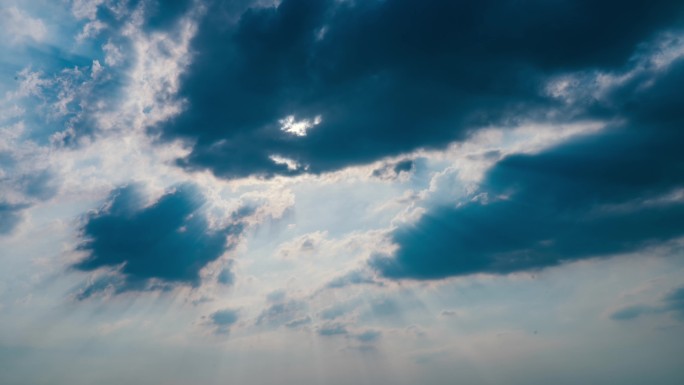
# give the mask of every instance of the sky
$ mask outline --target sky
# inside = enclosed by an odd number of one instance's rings
[[[160,384],[445,385],[645,384],[678,385],[684,383],[684,95],[684,2],[672,0],[481,0],[0,0],[0,383],[10,385]]]

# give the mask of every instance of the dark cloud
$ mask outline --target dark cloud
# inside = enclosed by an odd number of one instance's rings
[[[606,115],[623,123],[613,125],[600,134],[576,139],[535,155],[514,155],[505,158],[490,170],[478,192],[488,194],[488,201],[471,201],[458,206],[433,208],[415,224],[405,226],[393,232],[392,238],[399,247],[394,256],[376,256],[370,263],[386,277],[428,279],[479,273],[502,274],[551,266],[567,261],[634,251],[649,244],[659,244],[684,235],[684,202],[666,197],[684,187],[684,156],[680,148],[684,140],[684,87],[684,60],[680,60],[665,71],[658,70],[639,76],[614,90],[608,101],[589,107],[603,110]]]
[[[97,6],[96,18],[110,28],[115,29],[120,29],[129,21],[133,14],[143,22],[143,26],[148,33],[152,33],[160,31],[168,32],[175,27],[182,17],[188,15],[194,7],[204,1],[190,0],[129,0],[125,2],[117,4],[116,3],[106,2]]]
[[[401,172],[407,172],[412,170],[414,165],[412,160],[408,159],[409,160],[404,160],[396,163],[393,168],[394,172],[398,174]]]
[[[202,7],[209,7],[212,17],[220,19],[224,24],[224,28],[238,21],[239,17],[245,10],[251,6],[259,6],[259,4],[269,6],[276,2],[275,0],[173,0],[149,0],[143,1],[137,0],[133,0],[128,3],[129,9],[135,9],[140,6],[144,11],[145,23],[145,27],[148,32],[155,32],[159,31],[170,32],[176,27],[179,19],[192,14],[193,10],[202,12]],[[101,11],[107,12],[108,10],[103,7]],[[112,15],[108,15],[110,19]]]
[[[210,315],[210,319],[212,323],[216,328],[217,333],[226,334],[230,331],[230,327],[238,321],[239,317],[239,313],[237,310],[229,309],[223,309],[225,310],[216,311]]]
[[[106,207],[87,215],[82,231],[83,240],[79,248],[89,254],[86,258],[74,265],[77,270],[90,271],[102,268],[117,269],[124,279],[117,290],[135,290],[155,288],[176,284],[198,285],[200,281],[199,273],[202,268],[219,257],[234,244],[228,238],[240,235],[245,227],[238,217],[234,218],[234,223],[222,229],[210,229],[202,211],[204,198],[194,186],[185,184],[176,187],[150,206],[143,207],[144,200],[139,188],[133,185],[112,191]]]
[[[229,1],[213,1],[193,43],[194,60],[182,82],[181,96],[189,102],[186,112],[160,129],[166,138],[186,138],[195,142],[193,153],[178,163],[190,169],[209,169],[223,177],[323,172],[399,154],[421,147],[443,147],[449,142],[463,137],[470,127],[530,117],[557,105],[541,93],[547,76],[568,70],[620,66],[631,54],[636,45],[679,18],[683,7],[681,2],[668,0],[640,1],[601,1],[489,0],[476,2],[428,0],[344,1],[283,0],[277,7],[254,7],[244,12],[236,24],[226,23],[228,13],[221,10]],[[304,137],[282,131],[278,121],[287,117],[313,125]],[[296,169],[270,160],[274,154],[309,166]]]
[[[147,19],[146,26],[152,30],[161,29],[167,29],[175,24],[179,18],[187,14],[190,10],[194,2],[193,0],[153,0],[147,2],[145,7]]]

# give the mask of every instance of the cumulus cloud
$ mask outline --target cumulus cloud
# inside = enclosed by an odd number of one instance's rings
[[[505,124],[532,117],[555,121],[573,119],[573,111],[550,113],[565,106],[547,94],[543,82],[561,71],[619,67],[642,41],[675,20],[682,6],[672,1],[659,0],[654,2],[580,1],[557,3],[533,0],[522,7],[515,1],[481,1],[476,4],[432,0],[417,2],[405,0],[350,2],[331,1],[283,0],[276,6],[253,7],[242,13],[237,23],[227,23],[226,1],[211,2],[192,46],[197,53],[179,92],[188,103],[184,113],[159,129],[166,138],[184,138],[194,143],[193,152],[178,163],[191,170],[208,169],[223,177],[290,175],[306,172],[318,173],[373,161],[425,147],[443,148],[451,141],[463,138],[474,127],[499,123]],[[271,161],[275,155],[292,163]],[[606,29],[604,21],[610,19],[611,27]]]
[[[659,244],[684,236],[684,202],[674,193],[682,188],[681,176],[684,160],[677,145],[683,140],[681,126],[684,95],[677,85],[684,80],[684,59],[678,59],[665,69],[651,70],[610,89],[607,98],[582,107],[615,121],[600,133],[573,139],[537,154],[512,155],[505,157],[488,171],[477,193],[488,198],[465,201],[454,205],[433,207],[415,223],[407,224],[395,230],[391,237],[398,247],[394,255],[375,255],[370,264],[387,277],[426,279],[481,273],[503,274],[558,265],[562,262],[634,251],[649,244]]]
[[[151,205],[146,206],[139,187],[130,185],[113,191],[104,207],[87,215],[82,230],[82,242],[78,248],[88,254],[73,267],[84,272],[105,268],[116,269],[123,279],[117,286],[118,291],[151,289],[177,284],[196,286],[200,284],[200,270],[232,247],[244,229],[239,217],[235,217],[233,223],[225,227],[216,229],[210,228],[202,210],[205,199],[194,185],[181,185],[166,193]]]

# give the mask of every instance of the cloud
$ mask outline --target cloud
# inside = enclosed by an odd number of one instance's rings
[[[47,28],[41,19],[32,17],[23,11],[14,6],[6,8],[0,8],[0,24],[2,24],[1,35],[6,35],[4,41],[9,41],[16,44],[27,40],[31,40],[35,42],[43,42],[46,38],[48,34]]]
[[[344,325],[340,324],[329,324],[323,326],[318,329],[318,334],[321,336],[328,337],[344,335],[345,336],[349,334],[349,332]]]
[[[29,199],[38,200],[45,200],[54,196],[57,192],[57,188],[54,183],[54,175],[48,170],[44,169],[42,170],[31,170],[31,173],[26,173],[15,175],[13,179],[14,188],[13,189]]]
[[[146,3],[146,27],[151,30],[167,29],[173,26],[181,17],[189,12],[194,2],[193,0],[183,0],[167,1],[153,0]]]
[[[285,324],[286,327],[294,329],[311,324],[312,320],[311,316],[307,316],[305,317],[296,319],[289,322]]]
[[[358,305],[354,303],[346,303],[342,302],[331,306],[324,309],[319,313],[320,318],[324,320],[332,320],[340,317],[344,315],[355,308]]]
[[[370,313],[374,316],[379,318],[388,317],[395,317],[397,318],[401,316],[402,310],[398,302],[392,299],[386,298],[382,298],[384,299],[375,300],[370,303]]]
[[[226,268],[222,269],[217,278],[218,282],[223,285],[229,286],[234,284],[235,280],[235,275],[229,268]]]
[[[97,275],[89,278],[87,282],[78,289],[74,296],[75,300],[82,301],[97,295],[105,297],[109,297],[118,293],[119,293],[126,288],[126,282],[125,278],[115,272],[108,272],[103,274]]]
[[[288,301],[279,302],[271,305],[260,313],[256,320],[255,325],[260,326],[266,326],[274,328],[284,325],[296,325],[298,321],[302,320],[303,311],[306,310],[307,306],[306,302],[295,300],[286,300]]]
[[[318,329],[318,335],[324,337],[345,337],[350,344],[345,349],[350,349],[364,351],[374,351],[375,347],[374,344],[377,343],[382,335],[382,331],[374,330],[357,331],[351,330],[345,325],[341,323],[330,323],[322,325]]]
[[[240,235],[244,229],[239,217],[234,217],[232,223],[223,228],[217,229],[210,228],[202,210],[205,199],[195,186],[186,184],[175,187],[149,206],[144,206],[144,199],[139,187],[132,185],[114,190],[103,208],[87,215],[82,230],[82,242],[78,249],[87,252],[88,256],[73,266],[78,270],[91,271],[103,268],[118,269],[123,279],[117,290],[142,290],[166,285],[181,284],[195,286],[200,284],[200,270],[209,263],[217,259],[235,244],[233,238]]]
[[[14,228],[20,223],[21,219],[21,210],[27,207],[24,205],[13,205],[6,203],[0,202],[0,235],[7,234],[11,233]]]
[[[623,321],[635,319],[643,315],[647,314],[660,313],[660,308],[644,305],[636,305],[623,308],[611,314],[610,318],[617,321]]]
[[[666,296],[664,300],[666,309],[674,313],[680,319],[684,320],[684,286],[674,290]]]
[[[66,68],[60,67],[66,64],[60,62],[58,68],[50,68],[50,71],[34,71],[28,66],[15,74],[19,84],[16,91],[9,93],[12,102],[16,103],[32,114],[24,113],[17,117],[27,128],[22,140],[32,140],[43,147],[49,143],[54,148],[84,144],[84,137],[92,134],[102,128],[100,118],[113,110],[113,106],[118,107],[121,95],[121,86],[123,74],[101,65],[99,61],[79,57],[68,63]]]
[[[49,168],[43,168],[40,151],[36,151],[36,147],[23,145],[14,140],[3,141],[3,131],[4,127],[0,127],[0,234],[10,234],[21,222],[23,216],[22,212],[36,204],[54,197],[57,191],[55,176]],[[10,128],[20,128],[18,125]]]
[[[72,23],[75,18],[82,27],[77,36],[54,36],[55,44],[69,42],[40,50],[31,50],[20,64],[35,63],[41,71],[33,72],[29,66],[17,74],[18,79],[25,73],[41,75],[29,98],[22,103],[24,108],[33,112],[23,117],[31,125],[31,137],[42,142],[49,138],[53,145],[75,147],[81,149],[89,144],[97,134],[110,130],[128,131],[148,127],[179,112],[181,101],[175,99],[178,78],[189,58],[188,45],[195,31],[194,22],[197,1],[175,1],[163,7],[153,1],[127,1],[79,0],[71,2]],[[155,10],[155,3],[173,22],[174,28],[152,28],[153,21],[159,14]],[[65,27],[59,23],[59,32],[66,33]],[[60,6],[54,12],[63,12]],[[77,44],[72,48],[73,38]]]
[[[410,173],[414,169],[415,165],[413,160],[409,159],[405,159],[394,163],[390,163],[386,164],[381,167],[376,169],[372,172],[371,176],[384,180],[396,180],[402,173]]]
[[[232,309],[225,309],[214,312],[210,315],[210,319],[213,324],[216,328],[216,332],[222,334],[226,334],[230,332],[230,327],[238,321],[239,317],[239,311]]]
[[[210,5],[191,48],[198,53],[182,82],[180,94],[188,102],[186,112],[159,129],[166,138],[184,138],[194,143],[193,152],[178,163],[191,170],[208,169],[223,177],[291,175],[307,172],[318,173],[366,163],[423,147],[443,147],[451,141],[463,138],[472,127],[547,115],[540,111],[560,107],[540,86],[550,75],[569,70],[619,67],[631,54],[635,46],[676,19],[682,8],[680,3],[662,0],[650,2],[586,1],[562,2],[530,1],[523,7],[516,1],[481,1],[476,4],[433,0],[418,2],[407,0],[348,2],[332,1],[282,0],[277,6],[253,7],[244,12],[236,24],[226,23],[225,1],[217,1]],[[283,130],[281,121],[289,119],[318,125],[295,136]],[[272,159],[288,159],[301,166],[295,168]],[[605,20],[611,20],[611,27],[606,29]]]
[[[628,321],[650,314],[669,313],[678,319],[684,321],[684,285],[671,291],[662,297],[659,304],[653,305],[640,304],[624,307],[614,312],[610,316],[610,318],[616,321]]]
[[[352,285],[370,284],[382,286],[382,282],[377,281],[371,272],[366,270],[360,269],[358,270],[353,270],[348,273],[333,279],[325,286],[328,288],[343,288]]]
[[[278,303],[284,301],[286,297],[286,291],[284,290],[277,290],[267,294],[266,298],[269,302],[274,303]]]
[[[390,236],[399,249],[392,255],[376,255],[370,262],[383,276],[394,278],[434,279],[479,273],[502,274],[543,268],[574,260],[631,252],[650,244],[659,244],[684,236],[684,202],[677,192],[684,187],[681,178],[684,167],[684,157],[677,143],[684,141],[682,116],[684,91],[675,85],[684,81],[684,59],[679,58],[667,68],[649,71],[611,89],[606,99],[582,107],[610,118],[615,122],[600,133],[573,139],[540,153],[507,156],[490,169],[475,196],[480,198],[446,206],[431,207],[417,222],[401,226]]]
[[[371,343],[375,342],[380,338],[382,334],[380,331],[372,330],[368,330],[361,333],[355,335],[354,338],[358,340],[360,342],[367,343]]]

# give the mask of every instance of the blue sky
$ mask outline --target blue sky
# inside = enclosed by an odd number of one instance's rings
[[[345,384],[681,384],[684,325],[684,154],[684,5],[678,1],[568,1],[250,0],[0,0],[0,277],[0,383],[5,384]]]

